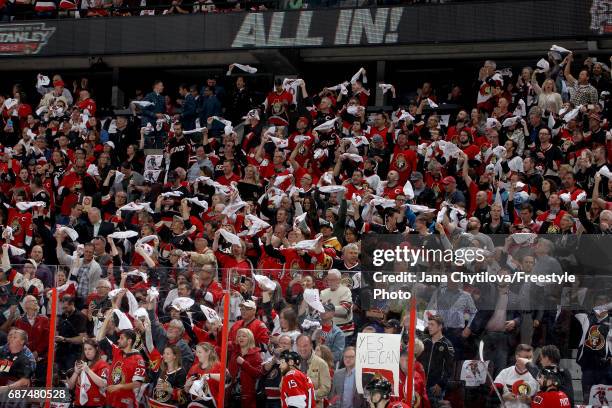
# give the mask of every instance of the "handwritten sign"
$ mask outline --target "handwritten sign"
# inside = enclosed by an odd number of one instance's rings
[[[376,377],[382,377],[388,380],[392,385],[393,393],[394,397],[399,395],[399,367],[400,355],[401,335],[397,334],[359,333],[357,338],[356,361],[356,386],[359,393],[363,394],[365,386]]]

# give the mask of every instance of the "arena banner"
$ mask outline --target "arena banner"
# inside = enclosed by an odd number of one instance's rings
[[[18,56],[110,55],[144,53],[184,52],[279,48],[376,46],[411,44],[498,41],[589,38],[608,31],[602,25],[607,22],[603,1],[593,0],[592,6],[572,0],[526,0],[509,2],[497,1],[452,4],[340,9],[326,9],[271,11],[252,13],[204,14],[90,19],[64,19],[39,22],[0,25],[0,56]],[[546,23],[541,22],[545,13]]]

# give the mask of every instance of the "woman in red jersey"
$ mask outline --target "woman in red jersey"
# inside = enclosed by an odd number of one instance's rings
[[[93,339],[85,339],[83,346],[83,354],[81,359],[75,363],[74,373],[68,380],[68,385],[70,389],[75,389],[75,393],[74,402],[75,406],[100,407],[105,406],[107,400],[101,390],[106,387],[110,369],[108,363],[100,358],[101,353],[97,342]]]
[[[194,401],[188,405],[196,407],[219,406],[220,375],[221,365],[217,354],[213,345],[209,343],[199,343],[196,347],[196,353],[197,360],[188,372],[184,389],[188,396],[188,400]],[[201,381],[202,387],[198,397],[192,390],[193,386],[196,381]],[[214,400],[214,405],[211,404],[211,399]]]

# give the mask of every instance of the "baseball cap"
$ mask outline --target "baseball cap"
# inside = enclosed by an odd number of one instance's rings
[[[309,122],[309,121],[307,117],[303,116],[301,116],[300,118],[299,116],[298,122],[305,122],[307,125]]]
[[[448,185],[446,184],[456,183],[456,182],[455,178],[451,176],[448,176],[442,179],[442,184]]]
[[[377,134],[373,136],[372,139],[375,142],[382,142],[383,140],[382,136],[381,136]]]
[[[415,171],[411,174],[410,180],[414,181],[417,180],[422,180],[423,178],[423,174],[421,172]]]
[[[242,307],[252,309],[256,309],[256,305],[254,301],[252,300],[247,300],[240,303],[241,308]]]

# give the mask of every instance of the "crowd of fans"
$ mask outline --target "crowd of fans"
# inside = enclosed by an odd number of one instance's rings
[[[585,275],[584,259],[577,255],[587,239],[604,239],[612,230],[612,177],[607,163],[610,152],[610,74],[605,64],[589,59],[577,66],[570,52],[553,51],[534,68],[524,67],[517,77],[488,60],[479,71],[474,91],[455,89],[447,96],[438,95],[430,83],[424,83],[405,103],[392,83],[369,86],[363,68],[349,80],[314,93],[303,79],[278,79],[264,100],[256,100],[249,86],[248,66],[231,65],[227,84],[210,78],[204,86],[180,85],[177,100],[167,95],[161,80],[132,103],[133,115],[105,117],[96,110],[95,85],[82,81],[69,90],[61,76],[32,78],[40,95],[26,97],[23,86],[15,83],[10,94],[0,94],[0,170],[2,245],[0,284],[0,394],[11,388],[46,384],[47,364],[54,364],[54,385],[70,389],[76,406],[215,406],[224,390],[226,407],[306,407],[281,384],[284,373],[290,372],[302,386],[311,382],[316,407],[363,407],[368,402],[356,391],[355,348],[357,333],[397,333],[408,339],[407,302],[377,301],[366,295],[370,273],[361,271],[367,236],[398,236],[434,248],[478,247],[487,250],[486,260],[466,265],[418,265],[433,274],[445,271],[545,274],[566,270]],[[585,276],[576,285],[434,284],[413,288],[421,301],[414,373],[408,373],[408,352],[401,349],[400,396],[390,397],[385,380],[376,379],[371,386],[370,401],[376,408],[406,400],[407,377],[414,377],[416,407],[495,406],[497,395],[510,407],[528,407],[555,384],[570,400],[589,400],[592,385],[611,384],[610,286]],[[459,379],[462,361],[478,363],[477,344],[481,339],[496,391],[485,378]],[[52,286],[58,293],[55,362],[47,361]],[[559,366],[561,359],[575,359],[582,371],[582,389],[574,397],[570,374]],[[394,111],[366,113],[379,86]],[[221,384],[222,325],[229,325],[226,385]],[[449,117],[437,114],[447,104],[461,100],[468,101]],[[224,287],[231,291],[227,322],[222,308]],[[145,154],[144,147],[163,144],[163,154]],[[565,288],[571,292],[570,301],[561,301]]]
[[[404,4],[429,3],[441,4],[459,0],[299,0],[174,0],[168,1],[148,0],[3,0],[0,4],[0,21],[26,20],[54,18],[87,18],[192,14],[199,13],[223,13],[253,11],[280,10],[292,10],[335,7],[346,8],[350,7],[387,6]]]

